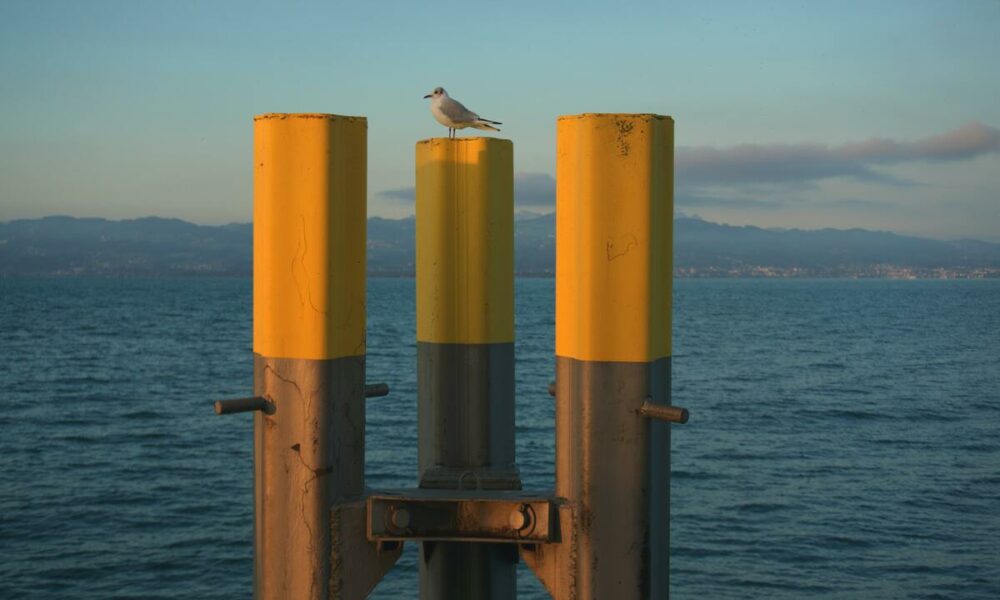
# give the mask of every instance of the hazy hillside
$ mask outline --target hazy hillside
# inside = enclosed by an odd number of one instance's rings
[[[823,269],[880,264],[920,268],[993,267],[1000,265],[1000,245],[968,240],[947,242],[861,229],[783,230],[728,226],[690,218],[680,218],[675,221],[675,262],[678,267],[695,268],[723,268],[750,265],[762,265],[783,268]]]
[[[60,216],[31,220],[18,220],[0,224],[0,274],[47,274],[182,275],[208,274],[219,275],[250,275],[251,269],[252,226],[248,224],[233,224],[222,226],[201,226],[176,219],[150,218],[117,221],[95,218],[80,219]]]
[[[885,276],[913,274],[931,276],[945,274],[967,276],[1000,276],[1000,245],[971,240],[947,242],[865,230],[778,230],[722,225],[683,216],[675,220],[675,273],[685,276]],[[174,219],[150,218],[118,221],[62,217],[0,222],[0,274],[7,275],[249,275],[251,271],[252,225],[200,226]],[[368,222],[368,271],[375,275],[413,275],[415,220],[371,218]],[[516,218],[515,259],[517,273],[527,275],[550,275],[554,272],[555,215],[521,214]]]

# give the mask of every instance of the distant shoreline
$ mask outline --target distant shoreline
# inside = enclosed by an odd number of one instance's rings
[[[673,273],[675,278],[960,279],[1000,279],[1000,244],[971,240],[942,241],[861,229],[782,230],[720,224],[678,215],[673,219]],[[205,227],[177,219],[150,218],[116,221],[97,218],[80,219],[62,216],[0,222],[0,276],[213,277],[224,276],[249,277],[252,270],[253,226],[247,223]],[[370,277],[412,277],[415,269],[415,219],[370,218],[367,223],[366,262]],[[541,278],[554,277],[556,245],[554,213],[518,217],[514,230],[514,270],[520,277]]]

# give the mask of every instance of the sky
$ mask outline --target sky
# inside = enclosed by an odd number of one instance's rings
[[[851,2],[501,2],[300,2],[3,0],[0,4],[0,221],[57,214],[120,219],[156,215],[207,224],[250,221],[252,210],[252,117],[266,112],[321,112],[368,117],[368,214],[396,218],[413,214],[414,144],[447,133],[431,116],[423,96],[439,85],[482,116],[503,122],[501,136],[514,141],[517,210],[554,210],[555,122],[558,115],[591,112],[670,114],[676,122],[675,211],[728,224],[810,229],[862,227],[942,239],[975,238],[1000,242],[1000,34],[1000,0]]]

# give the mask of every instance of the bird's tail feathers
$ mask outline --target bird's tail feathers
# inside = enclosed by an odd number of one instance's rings
[[[470,125],[477,129],[486,130],[490,130],[499,132],[499,129],[488,124],[484,120],[480,120]]]
[[[484,119],[480,117],[479,119],[478,117],[478,121],[485,122],[491,124],[498,125],[502,124],[501,122],[491,121],[493,120]]]

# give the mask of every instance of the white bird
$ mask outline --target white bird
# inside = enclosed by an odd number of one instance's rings
[[[462,104],[456,100],[451,98],[442,87],[436,87],[433,92],[423,97],[432,99],[430,107],[433,115],[437,121],[449,129],[449,138],[455,137],[455,130],[470,127],[486,130],[501,131],[494,126],[502,123],[482,118],[475,113],[469,110]]]

